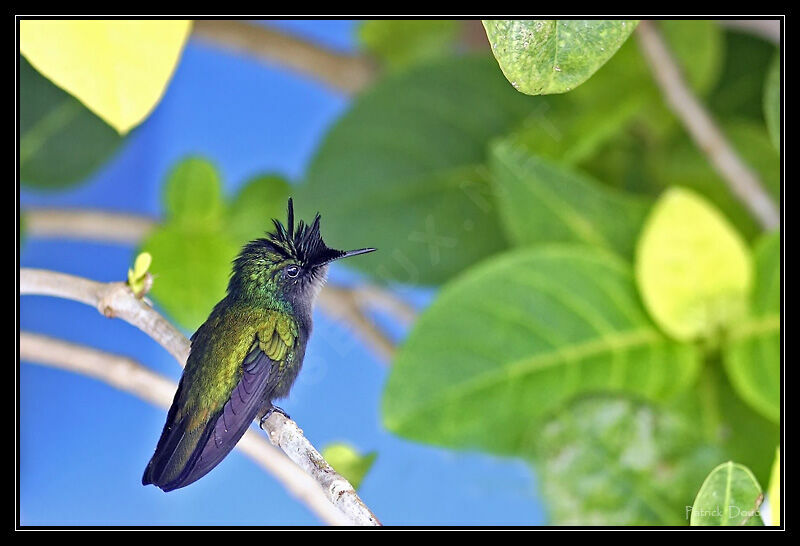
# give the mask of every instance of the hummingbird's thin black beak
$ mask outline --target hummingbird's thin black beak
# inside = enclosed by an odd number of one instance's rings
[[[340,259],[372,252],[378,249],[374,248],[366,248],[347,251],[341,251],[333,249],[327,249],[327,256],[320,260],[319,262],[315,263],[315,267],[324,266],[332,262]]]
[[[334,259],[340,259],[355,256],[372,252],[378,250],[375,248],[364,248],[355,250],[345,251],[339,256]]]

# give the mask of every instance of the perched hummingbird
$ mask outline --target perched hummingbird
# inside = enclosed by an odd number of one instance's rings
[[[246,244],[234,262],[226,296],[214,308],[208,318],[191,337],[191,350],[154,454],[146,468],[142,480],[143,485],[154,484],[166,492],[191,484],[209,472],[230,452],[256,417],[263,423],[274,411],[283,411],[272,404],[273,400],[287,396],[301,368],[312,325],[312,306],[325,281],[329,264],[334,260],[371,252],[373,248],[345,251],[328,248],[320,235],[320,214],[308,225],[301,221],[295,230],[293,204],[289,198],[287,228],[274,219],[274,232]]]

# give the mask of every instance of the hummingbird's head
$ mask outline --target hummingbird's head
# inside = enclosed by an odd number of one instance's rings
[[[278,303],[289,303],[295,308],[310,308],[326,279],[329,263],[339,259],[375,251],[371,248],[343,251],[329,248],[322,239],[320,232],[320,216],[318,212],[311,224],[305,224],[301,219],[295,227],[293,205],[291,197],[288,202],[288,220],[285,227],[278,219],[273,219],[274,231],[267,233],[267,237],[254,240],[246,244],[234,262],[233,272],[228,289],[229,294],[274,300]]]

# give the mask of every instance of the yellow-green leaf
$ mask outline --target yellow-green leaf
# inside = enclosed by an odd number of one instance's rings
[[[325,447],[322,452],[323,456],[335,470],[347,479],[354,488],[358,488],[377,457],[377,453],[372,452],[362,455],[353,447],[344,443],[334,443]]]
[[[770,520],[769,524],[775,526],[780,526],[781,491],[780,458],[780,446],[776,450],[776,456],[773,465],[768,490],[768,494],[770,509]]]
[[[152,256],[147,252],[141,252],[135,260],[133,272],[135,278],[139,278],[143,276],[147,271],[152,261]]]
[[[128,285],[130,286],[134,293],[139,294],[144,287],[144,279],[152,260],[150,253],[146,252],[142,252],[136,258],[132,269],[128,268]]]
[[[184,20],[112,20],[22,20],[20,24],[20,51],[39,72],[78,99],[120,133],[124,134],[143,121],[159,101],[173,72],[190,31],[191,22]]]
[[[635,271],[637,284],[646,307],[653,318],[665,332],[677,339],[683,340],[711,338],[745,314],[753,277],[750,252],[740,236],[717,209],[694,192],[677,186],[664,193],[651,211],[637,244]]]

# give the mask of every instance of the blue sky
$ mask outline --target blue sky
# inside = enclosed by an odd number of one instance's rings
[[[316,525],[318,520],[257,465],[235,451],[206,477],[191,486],[166,494],[154,487],[143,487],[139,481],[163,425],[164,411],[86,377],[22,362],[20,368],[20,512],[22,525]],[[161,103],[143,125],[136,129],[113,158],[78,188],[56,193],[20,192],[21,206],[94,208],[159,216],[161,209],[161,185],[170,166],[187,155],[203,155],[217,163],[229,194],[252,175],[273,172],[298,181],[325,131],[348,106],[347,99],[302,76],[190,41]],[[315,331],[308,348],[304,368],[289,399],[281,404],[303,428],[307,437],[320,448],[334,441],[347,441],[363,451],[378,451],[377,461],[361,486],[360,495],[386,525],[543,524],[543,507],[536,497],[536,481],[529,467],[521,461],[443,450],[409,442],[387,433],[380,423],[380,398],[388,370],[343,326],[316,312]],[[70,301],[27,296],[20,300],[21,328],[128,356],[177,381],[181,369],[159,345],[125,322],[105,319],[95,309]],[[103,281],[122,280],[134,256],[134,247],[64,240],[27,238],[21,250],[21,265],[62,271]],[[303,21],[266,23],[345,51],[355,50],[355,21]],[[405,290],[417,303],[429,300],[430,293]],[[337,264],[331,276],[347,280],[353,276]]]

